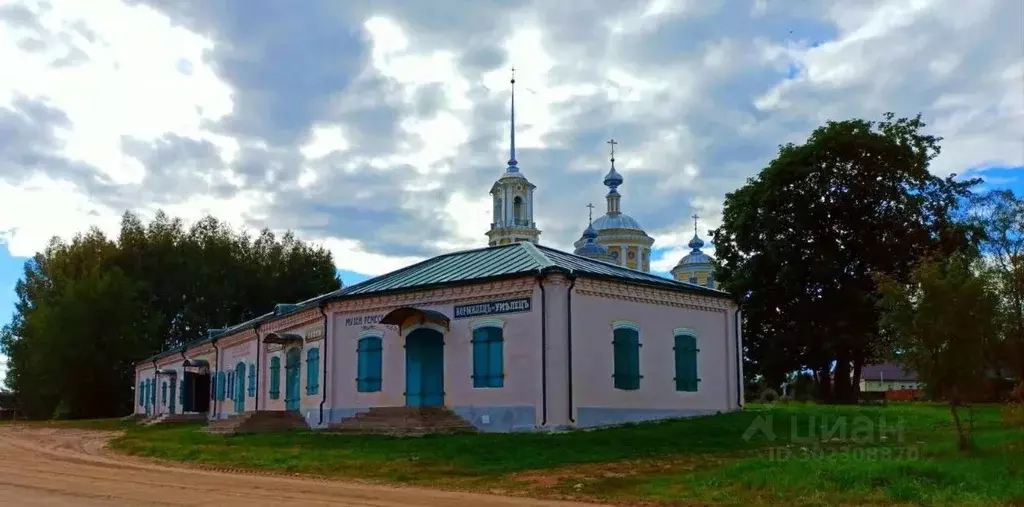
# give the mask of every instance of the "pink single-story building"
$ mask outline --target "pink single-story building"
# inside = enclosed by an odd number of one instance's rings
[[[321,429],[374,407],[413,406],[444,406],[483,431],[512,431],[595,426],[732,411],[742,406],[742,347],[736,304],[727,293],[524,242],[513,243],[443,255],[298,304],[282,304],[266,315],[230,328],[210,330],[206,338],[136,364],[137,414],[203,413],[213,420],[248,411],[297,411],[312,427]]]

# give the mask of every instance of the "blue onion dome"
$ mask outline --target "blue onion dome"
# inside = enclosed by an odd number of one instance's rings
[[[677,267],[690,265],[707,264],[712,264],[713,258],[700,250],[705,246],[705,242],[702,240],[695,234],[688,244],[692,251],[682,258],[677,265]]]
[[[600,259],[609,259],[609,254],[607,248],[595,241],[599,233],[589,224],[582,236],[583,244],[574,250],[574,254],[585,257]]]
[[[593,228],[597,231],[609,229],[623,229],[639,231],[643,231],[641,225],[632,217],[623,213],[615,213],[613,214],[606,214],[596,219],[593,223]]]
[[[623,178],[616,170],[613,165],[605,177],[603,181],[604,185],[614,189],[614,188],[623,184]]]

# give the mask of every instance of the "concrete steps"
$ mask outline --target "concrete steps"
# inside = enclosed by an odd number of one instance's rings
[[[428,434],[472,433],[478,431],[473,425],[445,407],[374,407],[365,412],[330,425],[327,432],[347,434],[373,434],[397,436],[420,436]]]
[[[288,430],[308,430],[309,426],[299,412],[287,411],[260,411],[258,412],[245,412],[241,414],[233,415],[225,419],[211,421],[204,429],[207,433],[228,435],[234,434],[270,432]]]

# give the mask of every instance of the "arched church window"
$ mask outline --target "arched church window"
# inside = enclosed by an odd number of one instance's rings
[[[493,221],[500,224],[502,215],[502,205],[503,203],[501,197],[496,197],[494,200],[494,216]]]
[[[513,200],[513,214],[518,225],[524,225],[525,220],[523,206],[523,200],[521,196],[516,196]]]

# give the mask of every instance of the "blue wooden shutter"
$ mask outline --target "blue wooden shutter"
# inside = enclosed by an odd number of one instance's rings
[[[145,392],[144,388],[145,386],[144,381],[140,381],[138,388],[138,405],[143,406],[145,405]]]
[[[307,351],[307,364],[306,395],[314,395],[318,393],[319,363],[319,348],[312,348]]]
[[[503,329],[494,327],[489,329],[488,338],[488,372],[490,376],[488,384],[489,387],[503,387],[504,372],[503,369]]]
[[[167,402],[167,391],[168,389],[167,382],[165,381],[161,383],[161,404],[166,406]]]
[[[156,406],[156,384],[155,379],[150,379],[149,391],[150,399],[150,405],[154,407]]]
[[[697,357],[698,350],[696,344],[696,338],[689,335],[679,335],[675,337],[674,349],[676,372],[675,382],[677,391],[690,392],[697,392],[699,381],[697,367],[698,362]]]
[[[271,358],[270,367],[270,385],[269,394],[271,399],[279,399],[280,395],[280,356],[275,356]]]
[[[357,347],[357,392],[380,392],[382,383],[382,341],[380,337],[370,336],[359,339]]]
[[[225,400],[226,390],[226,373],[222,371],[217,373],[217,400],[221,401]]]
[[[614,388],[628,390],[635,390],[639,388],[640,379],[639,352],[639,335],[636,330],[625,328],[620,328],[613,331]]]
[[[248,397],[254,397],[256,392],[256,368],[254,363],[249,363],[248,384]]]
[[[488,332],[489,328],[478,328],[473,331],[472,343],[473,363],[473,384],[475,388],[487,387],[489,362],[488,353]]]

